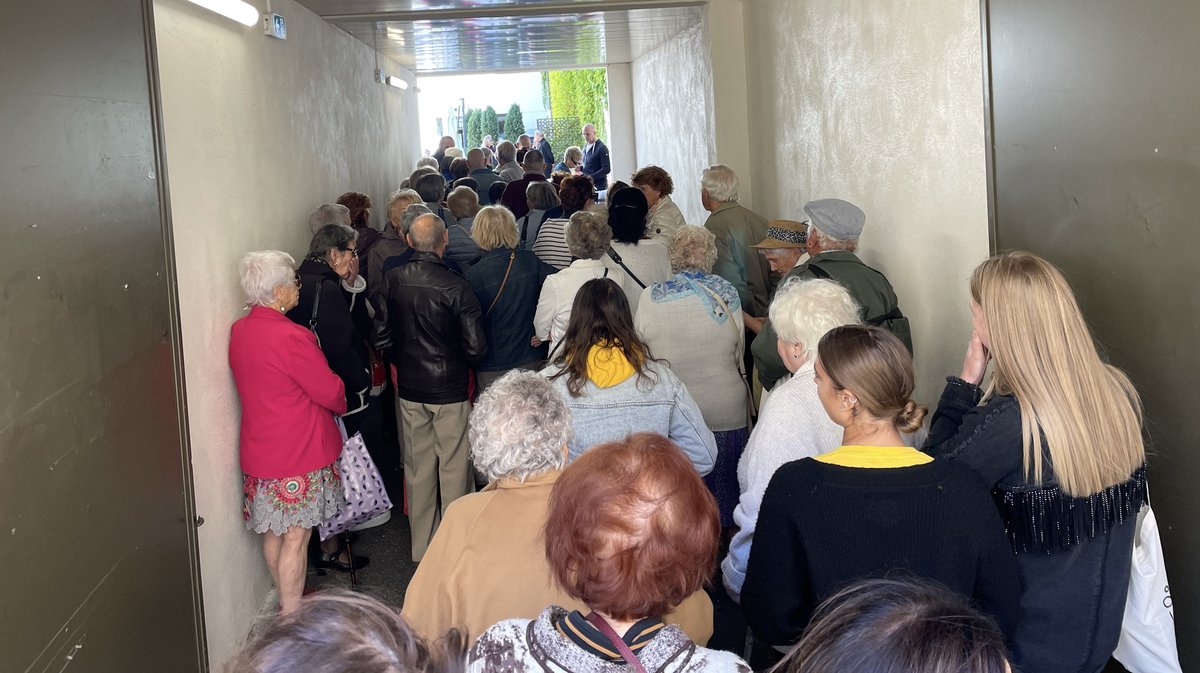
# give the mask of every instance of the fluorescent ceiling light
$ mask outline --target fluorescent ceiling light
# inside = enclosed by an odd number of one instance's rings
[[[255,7],[241,0],[189,0],[193,3],[229,18],[246,26],[252,26],[259,22],[259,12]]]
[[[394,75],[389,75],[391,76],[387,76],[386,81],[389,85],[403,90],[408,88],[409,86],[408,82]]]

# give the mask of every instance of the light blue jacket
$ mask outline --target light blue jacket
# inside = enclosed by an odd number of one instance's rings
[[[713,469],[717,453],[715,437],[708,428],[698,406],[684,385],[667,366],[650,361],[645,377],[634,376],[610,388],[599,388],[590,382],[586,384],[580,397],[572,397],[568,389],[566,374],[552,383],[571,411],[574,436],[568,444],[568,460],[573,461],[589,448],[604,443],[621,439],[635,432],[655,432],[667,437],[681,447],[702,477]],[[560,370],[552,365],[541,372],[549,378]]]

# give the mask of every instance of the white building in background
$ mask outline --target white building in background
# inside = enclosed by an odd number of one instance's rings
[[[536,128],[538,119],[549,117],[549,111],[542,99],[541,72],[480,74],[419,77],[417,83],[422,147],[431,151],[437,147],[437,141],[444,135],[452,135],[460,139],[460,112],[474,108],[483,109],[491,105],[499,116],[502,120],[514,102],[520,106],[525,127],[524,132],[531,135]]]

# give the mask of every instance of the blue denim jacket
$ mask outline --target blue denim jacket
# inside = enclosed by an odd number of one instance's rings
[[[637,432],[655,432],[667,437],[681,447],[701,476],[708,474],[713,468],[717,454],[716,440],[708,428],[696,403],[684,385],[667,366],[650,361],[645,377],[634,376],[611,388],[600,388],[589,382],[584,388],[580,397],[572,397],[567,387],[567,375],[554,379],[553,384],[571,411],[574,434],[568,445],[568,460],[573,461],[589,448],[607,442],[618,440]],[[551,366],[541,372],[548,377],[558,373],[558,367]]]

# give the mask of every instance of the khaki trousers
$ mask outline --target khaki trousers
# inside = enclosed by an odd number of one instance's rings
[[[404,471],[409,503],[409,517],[412,539],[412,559],[419,562],[427,549],[447,507],[456,499],[473,491],[474,486],[469,456],[468,419],[471,409],[469,402],[442,405],[424,404],[398,399],[400,418]]]

